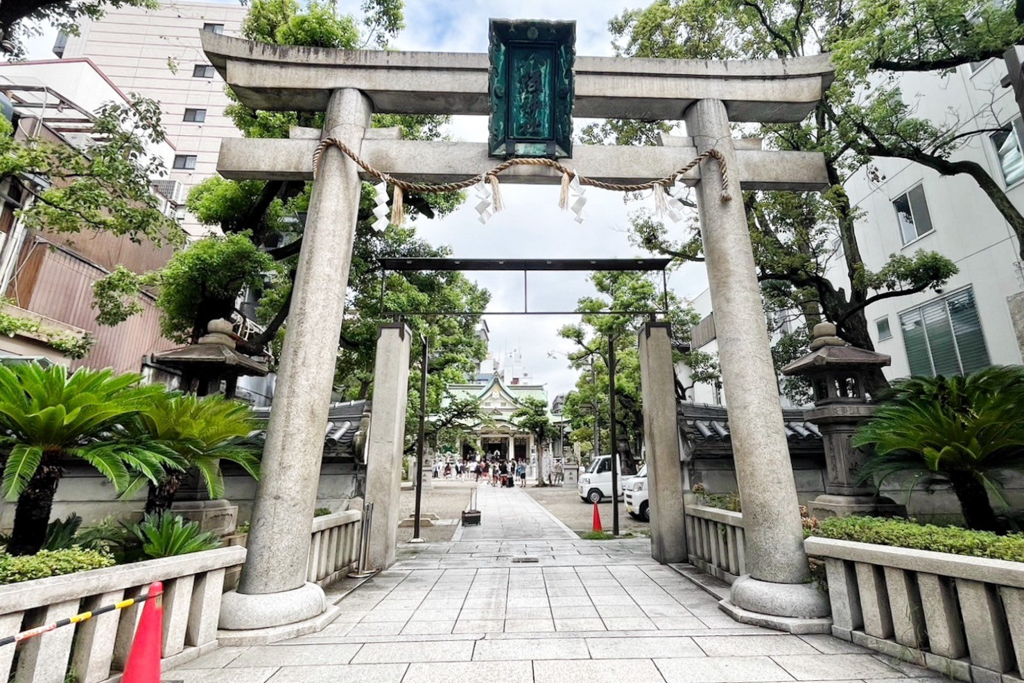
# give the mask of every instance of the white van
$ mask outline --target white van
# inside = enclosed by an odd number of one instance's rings
[[[593,461],[584,474],[580,476],[577,487],[579,496],[584,503],[600,503],[605,497],[612,497],[611,464],[611,455],[603,455]],[[623,481],[621,466],[621,460],[619,460],[619,480]],[[621,490],[617,498],[623,497]]]
[[[625,496],[626,510],[632,517],[646,522],[650,522],[648,484],[646,464],[635,477],[630,478],[629,483],[625,491]]]

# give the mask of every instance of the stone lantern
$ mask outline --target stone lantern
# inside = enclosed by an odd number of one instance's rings
[[[868,373],[889,365],[891,361],[889,356],[852,346],[837,336],[835,324],[820,323],[814,327],[809,354],[783,368],[783,375],[807,377],[812,387],[815,407],[808,412],[807,419],[818,426],[823,438],[827,475],[825,486],[826,492],[808,504],[808,512],[812,517],[845,516],[858,514],[871,515],[905,516],[905,507],[886,497],[876,495],[875,487],[869,483],[858,484],[858,473],[866,456],[864,452],[851,446],[851,438],[861,423],[870,418],[874,408],[868,401],[866,390]]]
[[[238,377],[243,375],[264,376],[268,374],[267,366],[237,351],[231,323],[223,319],[214,319],[207,324],[207,334],[199,338],[197,343],[153,355],[154,361],[181,371],[185,390],[190,391],[193,384],[197,384],[196,395],[203,396],[220,391],[221,381],[225,382],[225,397],[234,399]]]

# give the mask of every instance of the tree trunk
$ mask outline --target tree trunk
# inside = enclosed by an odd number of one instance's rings
[[[954,474],[951,478],[953,490],[960,504],[965,521],[969,529],[1000,533],[1004,531],[995,514],[989,500],[987,491],[982,483],[974,477],[967,474]]]
[[[157,485],[150,482],[145,510],[145,514],[157,514],[169,510],[174,501],[175,496],[185,477],[185,473],[181,472],[168,473]]]
[[[13,533],[6,551],[12,555],[32,555],[38,552],[44,543],[55,494],[62,472],[60,466],[44,464],[39,467],[18,499],[15,513]]]
[[[545,487],[549,485],[545,480],[544,475],[544,466],[543,462],[544,458],[543,447],[543,438],[535,435],[537,446],[537,487]]]

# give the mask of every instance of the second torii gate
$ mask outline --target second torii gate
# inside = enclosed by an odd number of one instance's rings
[[[714,149],[728,169],[728,181],[715,160],[706,160],[683,176],[696,190],[745,524],[748,576],[734,583],[728,611],[738,619],[786,628],[795,620],[826,616],[828,600],[810,584],[794,483],[741,190],[818,190],[829,186],[823,158],[820,154],[761,150],[757,144],[731,137],[730,122],[799,122],[813,109],[834,77],[827,55],[797,59],[730,62],[608,58],[576,58],[574,116],[685,121],[688,137],[664,137],[660,147],[576,146],[563,164],[594,180],[628,185],[667,177],[697,156]],[[407,182],[448,182],[487,172],[495,165],[484,143],[402,141],[396,131],[370,129],[370,114],[490,114],[488,55],[339,50],[263,45],[203,31],[203,50],[243,103],[258,110],[326,111],[324,130],[295,129],[291,140],[227,139],[222,142],[218,171],[229,179],[312,180],[314,153],[322,139],[335,138],[372,167]],[[323,591],[305,581],[309,539],[322,447],[322,426],[328,411],[362,180],[371,178],[336,146],[324,149],[306,223],[248,547],[249,553],[238,592],[225,595],[220,626],[230,629],[270,628],[314,618],[326,608]],[[652,549],[659,561],[680,561],[671,548],[683,542],[679,485],[678,450],[667,331],[655,324],[640,335],[647,452],[676,453],[676,459],[655,455],[648,467],[652,494]],[[385,326],[378,346],[377,369],[368,489],[379,491],[392,484],[392,468],[375,468],[374,458],[400,457],[403,441],[409,340],[403,326]],[[544,166],[517,166],[501,175],[506,182],[558,184],[562,174]]]

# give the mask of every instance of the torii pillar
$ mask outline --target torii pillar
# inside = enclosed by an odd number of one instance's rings
[[[320,179],[314,184],[292,296],[288,327],[281,356],[278,385],[268,427],[244,565],[237,591],[224,594],[219,627],[231,630],[251,630],[291,624],[320,615],[328,606],[322,587],[306,581],[311,534],[323,449],[323,427],[328,413],[362,184],[355,164],[335,148],[326,150]],[[368,98],[356,89],[339,89],[330,96],[323,135],[338,138],[354,149],[359,149],[373,109]]]
[[[729,425],[744,519],[746,564],[751,573],[733,583],[730,600],[720,606],[737,620],[800,632],[828,629],[828,620],[812,621],[829,616],[828,597],[811,584],[797,496],[764,314],[761,294],[743,202],[738,188],[731,187],[732,201],[720,201],[724,175],[705,161],[697,194],[702,239],[715,318],[723,380],[727,400]],[[700,154],[712,148],[723,153],[728,167],[736,168],[737,158],[724,102],[707,98],[691,105],[685,115],[687,130]]]

